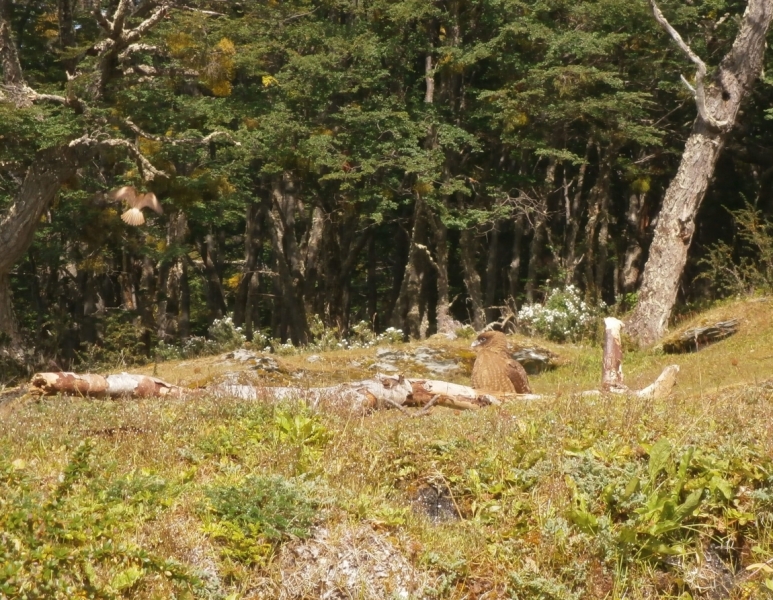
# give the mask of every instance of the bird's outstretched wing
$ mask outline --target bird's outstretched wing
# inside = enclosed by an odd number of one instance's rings
[[[163,214],[163,209],[155,194],[151,192],[137,195],[137,202],[131,206],[134,208],[141,209],[147,207],[159,214]]]
[[[141,210],[137,208],[130,208],[121,215],[122,220],[129,225],[134,226],[139,226],[145,223],[145,219],[143,214]]]
[[[114,200],[121,200],[126,202],[129,206],[134,207],[138,199],[137,190],[132,186],[124,186],[109,192],[108,197]]]

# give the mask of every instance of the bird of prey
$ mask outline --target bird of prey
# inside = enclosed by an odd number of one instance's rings
[[[522,365],[509,356],[506,336],[500,331],[487,331],[480,334],[472,344],[477,356],[473,368],[471,377],[473,388],[489,392],[532,393],[526,373]]]
[[[138,192],[134,186],[124,186],[111,191],[107,196],[114,200],[122,200],[129,208],[121,215],[121,219],[129,225],[136,226],[144,224],[145,220],[142,210],[144,208],[149,208],[162,215],[164,210],[153,192],[142,193]]]

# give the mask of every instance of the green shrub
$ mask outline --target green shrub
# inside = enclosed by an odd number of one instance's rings
[[[76,450],[53,491],[45,494],[45,484],[30,475],[25,461],[18,459],[10,463],[0,461],[0,598],[67,599],[74,597],[108,598],[133,597],[133,591],[150,575],[166,577],[178,592],[200,587],[200,581],[178,562],[158,558],[135,545],[117,542],[118,535],[138,519],[150,519],[156,512],[145,507],[160,507],[169,491],[164,481],[152,476],[126,476],[105,484],[91,473],[92,442],[86,439]],[[127,512],[132,514],[135,520],[127,519]]]
[[[222,557],[249,565],[263,563],[280,543],[291,537],[307,538],[316,512],[316,506],[299,485],[292,481],[278,476],[270,477],[255,476],[247,479],[239,485],[218,486],[210,487],[207,491],[209,521],[204,528],[205,532],[220,544]]]
[[[708,280],[719,293],[725,295],[748,294],[758,290],[769,291],[773,290],[773,221],[766,220],[759,211],[747,203],[745,208],[734,211],[729,211],[735,224],[735,238],[732,245],[722,241],[709,246],[706,256],[700,260],[699,264],[707,269],[699,277]]]

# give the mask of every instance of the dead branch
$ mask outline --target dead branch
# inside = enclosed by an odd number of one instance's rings
[[[37,373],[32,378],[29,391],[31,395],[46,396],[61,394],[73,396],[108,397],[126,396],[131,397],[181,397],[190,391],[180,387],[167,383],[160,379],[154,377],[125,373],[116,374],[105,377],[94,374],[79,374],[67,372],[57,373]]]
[[[236,146],[241,146],[241,143],[234,139],[231,134],[225,131],[215,131],[201,138],[171,138],[167,136],[162,136],[148,133],[143,130],[130,119],[126,118],[124,122],[135,134],[147,139],[172,145],[192,144],[201,145],[205,145],[218,137],[225,137]]]
[[[704,81],[707,71],[706,65],[702,60],[690,47],[670,24],[660,10],[655,0],[650,0],[655,18],[658,22],[669,34],[679,47],[696,66],[695,87],[690,86],[682,75],[682,80],[693,93],[698,111],[701,118],[714,128],[722,130],[730,125],[729,121],[725,120],[721,121],[717,121],[709,112],[706,106],[705,98]]]

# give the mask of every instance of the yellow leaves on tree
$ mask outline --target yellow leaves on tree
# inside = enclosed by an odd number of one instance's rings
[[[232,87],[231,81],[235,73],[235,65],[233,60],[236,50],[232,41],[223,37],[215,47],[215,51],[209,54],[208,60],[201,74],[203,83],[210,89],[215,96],[224,97],[231,95]]]
[[[264,87],[268,88],[279,84],[278,80],[274,77],[270,75],[265,75],[263,76],[262,77],[262,83]]]
[[[57,14],[53,12],[48,12],[40,15],[35,24],[35,32],[44,38],[50,40],[56,39],[59,35],[58,20]]]
[[[433,186],[431,183],[423,181],[419,181],[414,185],[413,189],[418,195],[423,196],[427,195],[433,190]]]
[[[223,282],[226,288],[230,290],[235,291],[238,287],[242,278],[242,274],[238,273],[230,277],[226,278]]]
[[[236,53],[235,44],[228,38],[222,38],[213,48],[200,45],[191,34],[176,32],[169,35],[166,40],[171,55],[180,60],[189,67],[197,70],[202,82],[215,96],[222,97],[230,96],[232,89],[231,81],[235,74],[235,64],[233,59]]]

